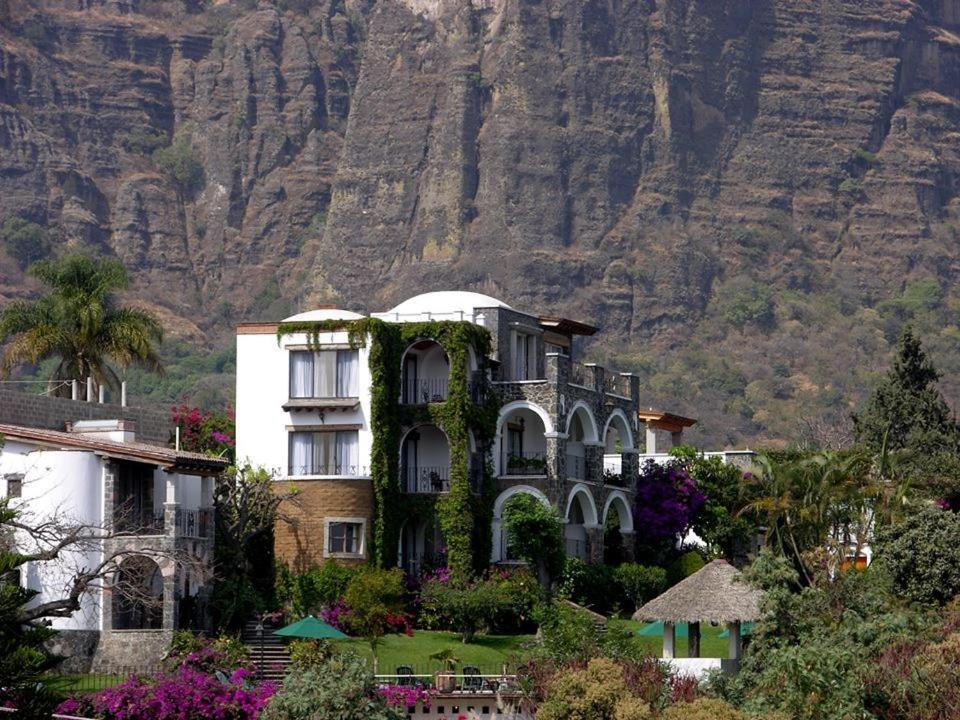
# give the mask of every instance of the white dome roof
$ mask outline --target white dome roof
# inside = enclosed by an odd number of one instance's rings
[[[350,311],[333,308],[324,308],[303,312],[286,318],[281,322],[303,322],[314,321],[337,320],[354,320],[363,318],[366,316]]]
[[[461,312],[471,315],[476,308],[499,307],[511,309],[509,305],[495,298],[479,293],[464,291],[438,291],[425,293],[411,297],[388,311],[389,314],[397,313],[401,314],[442,313]]]

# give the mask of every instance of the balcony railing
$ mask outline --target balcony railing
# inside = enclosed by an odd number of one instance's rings
[[[141,535],[159,535],[165,533],[164,509],[142,508],[131,508],[128,503],[121,502],[114,508],[114,525],[119,532]]]
[[[625,487],[623,479],[622,473],[609,468],[605,468],[603,475],[604,484],[616,487]]]
[[[575,361],[570,361],[569,383],[590,389],[594,389],[594,382],[592,370],[583,364]]]
[[[364,477],[368,476],[368,470],[365,466],[337,464],[332,464],[328,465],[288,465],[288,475],[292,477],[303,476],[313,476]]]
[[[530,475],[542,476],[547,474],[546,454],[542,451],[532,451],[534,452],[511,453],[504,453],[502,465],[504,475],[514,476],[521,475],[532,476]]]
[[[442,402],[446,401],[448,396],[448,378],[430,378],[426,379],[404,378],[403,383],[402,400],[403,404],[422,404]]]
[[[604,389],[605,393],[629,398],[631,397],[631,388],[630,377],[609,372],[604,376]]]
[[[403,465],[401,469],[402,486],[407,493],[418,493],[423,494],[440,493],[449,492],[449,466],[409,466]]]
[[[567,454],[566,459],[566,474],[568,478],[582,480],[587,479],[587,463],[585,457]]]
[[[209,538],[213,536],[214,528],[213,508],[185,509],[178,508],[176,512],[176,522],[177,534],[184,537],[199,538]]]

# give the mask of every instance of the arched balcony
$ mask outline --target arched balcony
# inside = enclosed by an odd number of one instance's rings
[[[152,630],[161,629],[163,625],[163,606],[164,598],[163,579],[159,566],[152,558],[142,555],[136,555],[125,558],[121,563],[112,583],[112,629],[117,630]]]
[[[498,468],[500,476],[532,476],[541,477],[547,475],[547,459],[546,428],[543,411],[529,404],[521,405],[509,404],[502,410],[499,425],[499,449]]]
[[[624,412],[618,409],[608,418],[604,432],[604,480],[606,484],[621,487],[627,487],[629,478],[624,479],[624,471],[626,466],[623,454],[634,451],[634,440],[628,421]]]
[[[607,498],[603,512],[604,544],[604,563],[611,565],[615,565],[633,558],[634,527],[632,513],[628,500],[622,491],[614,490]]]
[[[422,493],[427,494],[448,492],[450,480],[450,451],[448,439],[444,432],[434,425],[421,425],[409,431],[402,440],[400,464],[401,476],[401,491],[409,493]]]
[[[448,356],[440,344],[433,340],[423,339],[417,341],[407,348],[402,359],[401,403],[406,404],[424,404],[446,401],[448,396],[450,367]]]
[[[408,575],[415,576],[446,565],[447,550],[445,540],[438,521],[435,516],[427,519],[418,520],[412,519],[403,524],[400,535],[398,564]]]
[[[597,442],[597,428],[595,420],[591,411],[585,404],[577,403],[569,415],[567,427],[566,458],[566,475],[569,480],[591,480],[591,472],[590,457],[587,451],[587,446],[595,446]]]
[[[580,484],[571,491],[567,505],[566,522],[564,532],[567,556],[585,560],[589,558],[588,540],[587,529],[597,528],[597,510],[592,496],[589,491],[584,485]]]

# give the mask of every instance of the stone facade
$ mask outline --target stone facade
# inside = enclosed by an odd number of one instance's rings
[[[61,630],[46,643],[46,647],[52,654],[63,658],[56,668],[56,672],[66,674],[82,674],[90,672],[99,641],[100,633],[94,630]]]
[[[159,670],[163,658],[169,650],[173,635],[173,630],[130,630],[106,632],[102,633],[92,663],[92,672],[124,674],[132,672],[147,673]]]
[[[122,406],[117,404],[77,401],[66,398],[41,396],[10,389],[0,389],[0,422],[28,427],[64,431],[66,421],[89,420],[112,420],[119,419],[134,422],[137,439],[143,442],[167,445],[175,432],[168,408],[157,408]]]
[[[277,488],[278,492],[289,493],[294,486],[297,490],[292,498],[284,502],[280,511],[282,517],[275,527],[275,552],[278,560],[286,563],[296,570],[303,570],[323,562],[326,530],[326,519],[332,517],[361,518],[366,521],[367,547],[372,530],[373,510],[373,493],[371,480],[365,479],[305,479],[290,483],[280,483]]]

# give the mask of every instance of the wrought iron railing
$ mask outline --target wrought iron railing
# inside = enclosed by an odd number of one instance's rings
[[[214,528],[213,508],[185,509],[178,508],[176,512],[176,523],[177,533],[183,537],[202,538],[208,538],[213,536]]]
[[[622,473],[610,468],[605,468],[603,475],[603,480],[606,485],[618,487],[625,487],[623,479]]]
[[[114,507],[114,524],[116,531],[140,535],[158,535],[165,533],[165,521],[163,509],[145,508],[139,508],[131,507],[129,501],[121,501]]]
[[[364,477],[368,476],[368,470],[366,466],[339,464],[317,465],[307,464],[309,465],[288,465],[288,475],[292,477],[303,476],[315,476]]]
[[[402,400],[403,404],[426,404],[446,401],[448,397],[448,378],[429,378],[425,379],[403,378]]]
[[[449,466],[414,466],[402,465],[401,469],[402,487],[406,493],[441,493],[449,491]]]
[[[509,452],[504,454],[501,467],[503,475],[547,475],[547,469],[546,454],[542,451],[532,451],[519,453]]]
[[[585,457],[570,454],[566,454],[566,474],[568,478],[583,480],[587,479],[587,462]]]

